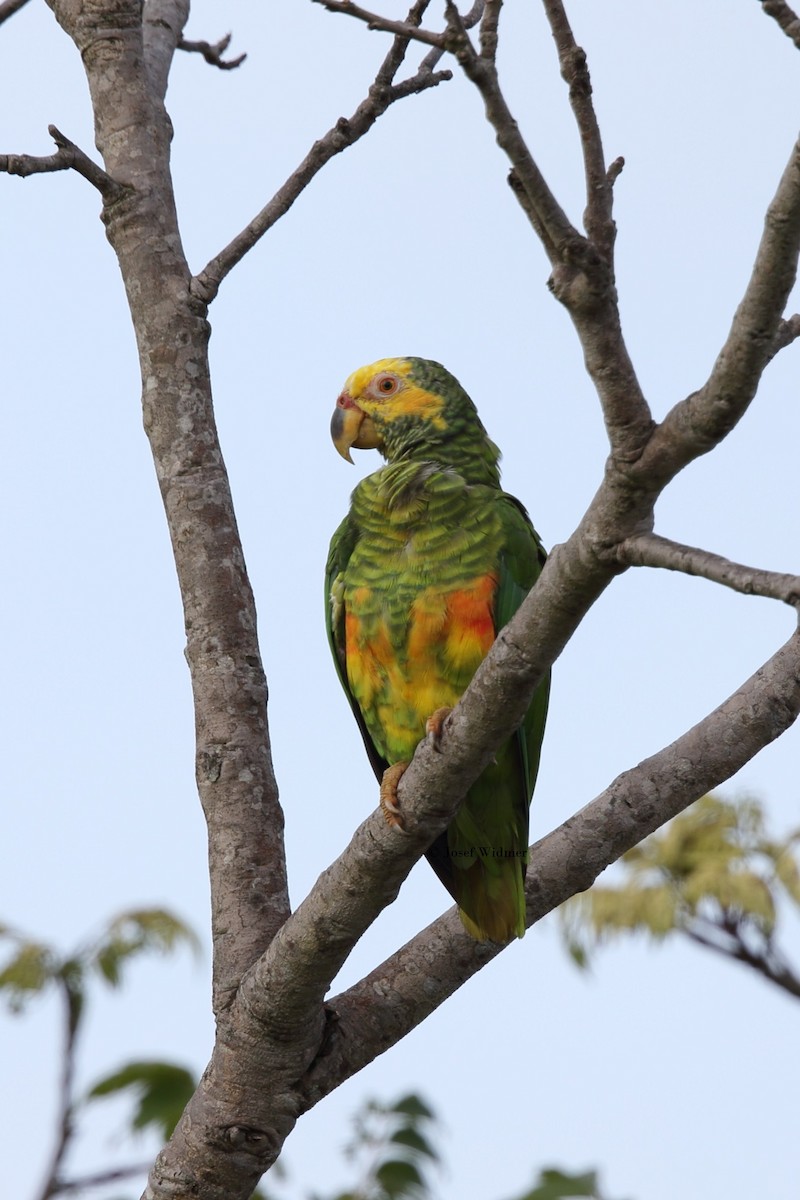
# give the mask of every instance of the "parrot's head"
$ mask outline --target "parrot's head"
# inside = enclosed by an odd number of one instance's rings
[[[443,464],[461,465],[466,457],[481,460],[485,470],[496,476],[499,452],[487,435],[472,401],[453,375],[440,364],[429,360],[410,357],[383,359],[358,369],[349,376],[337,400],[331,423],[331,434],[336,450],[351,463],[350,449],[378,449],[390,462],[407,458],[434,459]]]

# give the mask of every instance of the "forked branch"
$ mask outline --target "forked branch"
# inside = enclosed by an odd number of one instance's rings
[[[400,82],[395,82],[395,77],[404,59],[409,40],[408,29],[415,29],[430,0],[417,0],[410,10],[401,34],[396,37],[376,76],[367,96],[350,118],[342,118],[314,145],[301,163],[264,207],[249,223],[192,281],[192,292],[206,303],[210,303],[215,297],[223,280],[244,256],[289,209],[315,176],[330,159],[352,145],[365,135],[392,104],[411,95],[419,93],[450,79],[453,75],[449,70],[435,71],[423,63],[414,75]]]
[[[50,124],[48,131],[58,147],[57,153],[47,156],[19,155],[0,155],[0,172],[26,177],[34,174],[55,172],[73,169],[94,186],[107,202],[114,200],[125,192],[125,188],[118,183],[54,126]]]
[[[235,58],[226,60],[223,57],[231,42],[232,34],[228,33],[216,43],[212,44],[202,40],[189,40],[182,36],[176,48],[186,52],[200,54],[207,63],[222,70],[230,70],[238,68],[247,58],[247,54],[243,53]]]

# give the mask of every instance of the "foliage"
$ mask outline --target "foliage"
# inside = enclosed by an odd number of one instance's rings
[[[163,908],[128,910],[112,919],[95,938],[64,957],[51,947],[31,939],[9,926],[0,924],[0,937],[10,943],[11,952],[0,972],[0,989],[13,1012],[20,1012],[35,995],[43,993],[52,985],[62,985],[73,997],[76,1005],[82,1004],[88,977],[96,973],[114,988],[120,985],[123,967],[132,959],[144,952],[168,953],[184,943],[196,951],[199,945],[196,935],[186,924]]]
[[[151,1125],[163,1140],[168,1140],[197,1084],[194,1074],[184,1067],[161,1061],[135,1061],[99,1080],[89,1091],[87,1099],[92,1100],[127,1091],[132,1092],[137,1102],[131,1120],[131,1130],[137,1133]]]
[[[21,1013],[32,999],[53,989],[61,998],[66,1016],[55,1135],[55,1148],[41,1194],[46,1200],[65,1192],[76,1192],[142,1172],[141,1163],[81,1179],[64,1178],[63,1163],[74,1139],[81,1102],[74,1093],[74,1070],[79,1038],[82,1031],[89,982],[98,978],[112,988],[120,987],[128,963],[144,953],[168,954],[183,944],[198,950],[197,936],[183,921],[161,908],[128,910],[109,921],[96,936],[65,954],[6,925],[0,925],[0,936],[11,950],[0,972],[0,989],[12,1013]],[[168,1139],[196,1085],[195,1077],[183,1067],[157,1061],[129,1063],[96,1083],[85,1100],[94,1100],[129,1088],[137,1098],[130,1125],[134,1133],[152,1125],[160,1136]]]
[[[754,968],[774,983],[800,998],[800,977],[794,972],[775,943],[781,911],[789,907],[800,910],[800,864],[797,857],[800,828],[779,839],[768,833],[763,806],[751,797],[732,802],[709,794],[621,858],[622,880],[617,884],[597,885],[563,905],[560,911],[563,935],[573,960],[581,967],[587,966],[595,950],[612,939],[628,933],[644,933],[658,941],[677,933]]]

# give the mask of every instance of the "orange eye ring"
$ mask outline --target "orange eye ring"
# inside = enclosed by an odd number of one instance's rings
[[[373,386],[376,395],[381,397],[388,396],[395,394],[398,389],[398,381],[393,375],[385,374],[376,379]]]

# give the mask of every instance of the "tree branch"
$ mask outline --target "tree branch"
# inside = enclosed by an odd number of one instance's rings
[[[585,231],[607,260],[611,263],[616,230],[612,218],[613,196],[613,183],[621,168],[621,164],[612,178],[606,168],[601,134],[592,102],[592,87],[585,52],[576,42],[562,0],[544,0],[544,6],[557,49],[562,76],[569,87],[569,96],[579,133],[583,155],[587,203],[584,216]]]
[[[527,879],[527,924],[532,925],[571,896],[590,887],[601,871],[665,822],[729,778],[764,747],[788,729],[800,714],[800,634],[796,632],[764,665],[714,711],[670,745],[617,778],[603,793],[531,848]],[[500,951],[500,947],[470,941],[453,908],[358,983],[329,1002],[333,1017],[326,1053],[313,1063],[302,1086],[303,1106],[308,1108],[405,1036]]]
[[[63,971],[56,979],[63,1004],[64,1037],[58,1095],[57,1138],[47,1175],[40,1193],[40,1200],[51,1200],[61,1189],[59,1178],[61,1167],[73,1136],[74,1105],[73,1092],[76,1046],[83,998],[80,993],[73,989]]]
[[[182,31],[189,17],[190,0],[144,0],[142,11],[142,39],[146,68],[151,86],[151,96],[162,108],[162,120],[169,125],[171,133],[171,124],[163,104],[166,94],[169,76],[175,52],[182,38]]]
[[[800,250],[800,140],[795,145],[765,218],[765,224],[751,276],[727,337],[707,382],[700,390],[674,406],[651,439],[635,469],[635,475],[650,486],[662,487],[685,465],[714,448],[741,419],[755,395],[764,368],[786,339],[795,337],[796,319],[782,322],[782,314],[795,281]]]
[[[54,172],[73,169],[94,186],[101,194],[106,202],[111,202],[124,194],[125,188],[118,183],[54,126],[50,124],[48,131],[58,147],[57,153],[49,156],[11,155],[0,155],[0,172],[26,177],[33,174]]]
[[[798,49],[800,49],[800,19],[790,6],[782,0],[761,0],[763,10],[766,15],[774,19]]]
[[[800,980],[776,952],[770,954],[762,954],[752,951],[737,934],[721,930],[712,923],[714,930],[722,933],[730,939],[724,944],[712,936],[705,935],[697,925],[684,926],[683,931],[692,941],[725,957],[742,963],[748,966],[770,982],[795,997],[800,998]]]
[[[396,38],[377,74],[368,96],[358,107],[350,118],[341,118],[311,149],[303,161],[258,214],[192,281],[192,293],[209,304],[215,297],[223,280],[244,256],[289,209],[315,176],[328,161],[363,137],[393,103],[410,95],[419,93],[453,77],[449,71],[434,72],[422,66],[413,77],[396,84],[392,81],[404,58],[410,37],[404,33]],[[410,10],[408,22],[400,23],[413,29],[428,6],[429,0],[417,0]]]
[[[343,13],[366,23],[369,29],[389,32],[406,41],[417,41],[443,50],[447,48],[445,42],[445,34],[423,29],[409,20],[401,21],[389,19],[365,9],[349,0],[311,0],[320,4],[329,11]]]
[[[222,57],[230,45],[232,34],[228,33],[216,43],[212,44],[206,41],[190,41],[183,37],[178,41],[177,49],[192,53],[200,53],[207,63],[222,70],[230,70],[238,68],[247,58],[247,54],[243,53],[233,59],[226,60]]]
[[[191,277],[181,242],[170,170],[171,126],[162,102],[167,72],[188,0],[148,0],[143,20],[141,0],[104,0],[103,5],[61,0],[49,0],[58,19],[76,45],[86,72],[95,116],[96,141],[110,175],[126,182],[125,204],[106,206],[107,234],[119,260],[137,340],[142,381],[143,418],[163,499],[183,605],[196,726],[196,780],[208,827],[212,919],[214,1012],[221,1024],[246,971],[257,960],[290,911],[283,840],[283,818],[271,759],[266,682],[258,643],[256,612],[214,416],[208,356],[209,328],[204,307],[190,292]]]
[[[0,24],[7,20],[27,4],[29,0],[4,0],[0,5]]]
[[[146,1162],[108,1170],[70,1180],[58,1180],[53,1196],[68,1194],[72,1192],[81,1192],[91,1188],[103,1186],[136,1176],[145,1176],[152,1163]]]
[[[651,533],[633,535],[620,544],[618,554],[620,561],[627,566],[642,566],[668,569],[707,579],[743,594],[760,596],[780,600],[794,607],[800,606],[800,577],[744,566],[708,551],[687,546]]]

